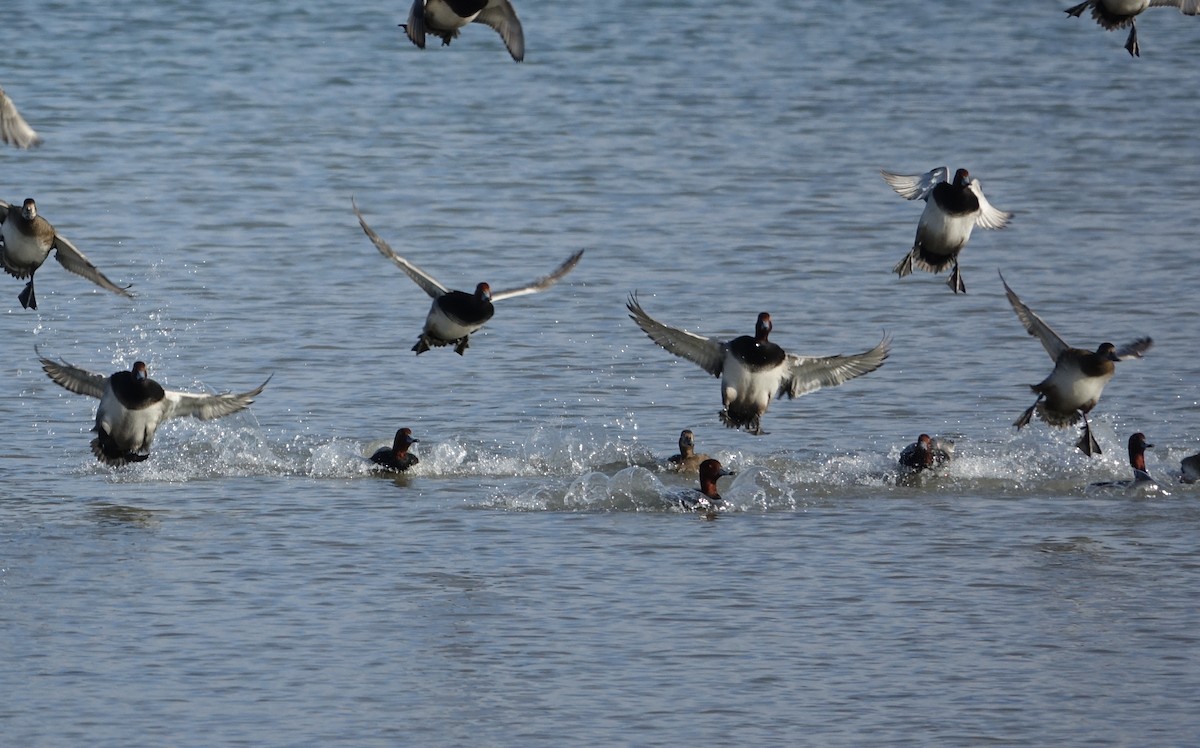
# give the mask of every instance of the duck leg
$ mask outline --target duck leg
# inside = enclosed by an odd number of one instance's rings
[[[911,275],[913,271],[913,261],[915,249],[907,254],[892,270],[901,278]]]
[[[1090,457],[1102,453],[1099,445],[1092,434],[1086,414],[1083,414],[1084,423],[1083,432],[1079,440],[1076,445],[1084,454]]]
[[[1135,57],[1140,57],[1140,49],[1137,38],[1137,34],[1135,21],[1131,20],[1130,24],[1131,28],[1126,42],[1124,46],[1131,55]]]
[[[1093,0],[1086,0],[1083,2],[1064,11],[1070,16],[1075,17],[1079,17],[1085,9],[1086,9],[1091,5]]]
[[[956,260],[949,278],[946,284],[957,294],[961,293],[965,295],[966,291],[959,268],[958,262]]]
[[[1025,410],[1021,416],[1014,422],[1014,426],[1019,430],[1030,423],[1033,414],[1038,404],[1041,400],[1043,396],[1039,396],[1035,403]]]
[[[465,354],[465,350],[469,347],[469,336],[465,336],[458,340],[455,347],[455,352],[461,356]]]
[[[34,278],[32,272],[30,278],[23,291],[19,294],[18,298],[23,308],[37,310],[37,304],[34,286]]]

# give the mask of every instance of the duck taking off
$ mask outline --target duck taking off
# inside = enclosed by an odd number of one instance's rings
[[[580,250],[572,255],[551,273],[521,287],[493,292],[487,282],[478,283],[473,293],[449,289],[431,276],[399,255],[377,234],[372,230],[352,200],[352,206],[362,229],[380,253],[394,263],[431,297],[433,301],[418,342],[411,349],[419,355],[432,347],[454,345],[456,354],[463,355],[469,346],[469,336],[481,328],[494,314],[493,303],[506,299],[544,291],[555,284],[578,264],[584,252]]]
[[[10,98],[5,93],[0,87],[0,142],[8,143],[19,149],[27,149],[41,144],[42,140],[38,134],[23,118]]]
[[[1197,15],[1200,11],[1200,0],[1086,0],[1081,3],[1065,10],[1066,14],[1072,17],[1078,17],[1090,7],[1092,11],[1092,17],[1106,30],[1116,30],[1128,26],[1130,30],[1124,48],[1134,57],[1140,57],[1140,47],[1138,42],[1135,18],[1150,7],[1176,7],[1185,15]]]
[[[1030,387],[1039,396],[1014,424],[1019,429],[1028,424],[1034,412],[1051,427],[1066,428],[1083,420],[1083,432],[1076,446],[1088,456],[1102,453],[1091,432],[1086,415],[1096,406],[1105,386],[1115,373],[1115,363],[1130,358],[1139,358],[1152,347],[1153,341],[1148,337],[1139,338],[1119,348],[1108,342],[1103,343],[1093,352],[1069,346],[1039,317],[1026,306],[1000,275],[1007,297],[1019,320],[1029,334],[1037,338],[1055,363],[1053,372],[1041,382]]]
[[[966,289],[959,269],[958,256],[967,243],[975,226],[991,229],[1000,229],[1006,227],[1014,214],[994,208],[984,196],[978,180],[971,178],[966,169],[958,169],[951,183],[947,167],[939,167],[924,174],[907,176],[881,171],[884,180],[900,195],[909,200],[923,200],[927,203],[919,220],[912,250],[892,269],[900,278],[910,275],[915,268],[937,274],[951,266],[951,273],[947,283],[955,293],[965,293]]]
[[[669,352],[693,362],[715,377],[720,377],[723,408],[719,413],[720,421],[728,427],[743,429],[756,435],[763,434],[760,421],[773,397],[787,396],[791,398],[813,392],[823,387],[833,387],[878,369],[889,355],[890,339],[886,336],[873,348],[860,354],[817,357],[789,354],[767,338],[772,328],[771,316],[764,311],[758,315],[754,336],[741,336],[725,342],[718,341],[663,324],[652,318],[642,308],[634,293],[626,303],[631,318],[651,340]]]
[[[410,40],[419,48],[424,49],[426,34],[440,37],[444,46],[449,45],[453,39],[458,37],[460,30],[472,22],[479,22],[492,28],[499,34],[514,61],[519,62],[524,59],[525,47],[522,25],[509,0],[414,0],[406,24],[401,24]]]

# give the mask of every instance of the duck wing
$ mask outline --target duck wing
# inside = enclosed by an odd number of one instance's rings
[[[409,39],[419,48],[424,49],[426,30],[424,15],[425,5],[425,0],[414,0],[406,24],[404,24],[405,31]]]
[[[431,276],[396,253],[366,222],[352,199],[352,208],[359,221],[360,225],[365,233],[380,253],[394,263],[432,298],[436,299],[450,292],[450,290]]]
[[[939,183],[949,181],[949,168],[942,166],[920,175],[901,175],[882,170],[880,172],[883,178],[899,195],[909,200],[926,199],[930,191]]]
[[[726,345],[708,338],[662,324],[648,315],[641,307],[635,294],[631,294],[627,306],[630,316],[651,340],[671,353],[695,363],[713,376],[721,376],[726,350]]]
[[[0,89],[0,141],[11,144],[20,149],[25,149],[42,144],[42,140],[35,130],[23,119],[12,100]]]
[[[106,389],[108,377],[76,367],[66,362],[56,362],[50,359],[38,356],[43,369],[50,379],[69,391],[79,394],[101,399]]]
[[[1071,347],[1057,335],[1050,326],[1028,308],[1008,285],[1001,274],[1000,276],[1005,289],[1006,295],[1020,322],[1031,336],[1037,337],[1053,361],[1057,361],[1060,354]]]
[[[1200,0],[1151,0],[1148,7],[1177,7],[1183,14],[1190,15],[1195,15],[1200,14]]]
[[[264,383],[253,390],[241,393],[222,393],[214,395],[204,394],[205,395],[165,390],[166,418],[192,416],[202,420],[210,420],[226,416],[245,409],[253,402],[253,398],[261,393],[272,377],[268,377]]]
[[[1013,212],[1002,211],[991,205],[984,196],[978,179],[972,178],[969,183],[968,188],[975,196],[979,203],[980,212],[975,221],[976,225],[988,229],[1000,229],[1005,227],[1014,216]]]
[[[792,354],[787,355],[787,372],[777,395],[792,398],[815,391],[823,387],[835,386],[878,369],[889,356],[891,339],[885,334],[879,343],[871,349],[860,354],[819,357],[809,357]]]
[[[123,296],[132,298],[132,294],[124,287],[120,287],[107,278],[93,263],[68,240],[57,233],[52,246],[56,249],[55,258],[66,269],[89,280],[105,289]]]
[[[1143,337],[1137,339],[1118,348],[1114,353],[1122,360],[1134,358],[1139,358],[1153,346],[1153,340],[1149,337]]]
[[[524,57],[525,46],[522,26],[509,0],[489,0],[484,9],[476,16],[475,20],[488,26],[498,32],[513,59],[518,62],[522,61]]]
[[[566,259],[563,263],[550,273],[522,287],[500,291],[491,292],[491,299],[493,303],[508,298],[539,292],[547,289],[556,283],[576,266],[584,254],[584,250],[579,250]]]

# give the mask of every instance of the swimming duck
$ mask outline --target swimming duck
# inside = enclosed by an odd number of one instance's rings
[[[1081,3],[1065,10],[1069,16],[1078,17],[1088,8],[1092,8],[1092,17],[1104,28],[1111,31],[1129,26],[1130,31],[1124,47],[1132,56],[1140,57],[1140,49],[1137,38],[1135,18],[1150,7],[1162,7],[1166,6],[1178,8],[1184,15],[1197,15],[1200,11],[1200,0],[1086,0]]]
[[[1153,341],[1148,337],[1139,338],[1120,348],[1108,342],[1103,343],[1093,352],[1068,346],[1051,328],[1025,305],[1000,275],[1007,297],[1021,323],[1030,335],[1037,338],[1055,363],[1053,372],[1040,383],[1030,387],[1039,397],[1014,424],[1019,429],[1028,424],[1034,411],[1045,421],[1053,427],[1064,428],[1083,420],[1083,433],[1076,446],[1088,456],[1102,453],[1090,430],[1087,415],[1096,405],[1105,386],[1115,373],[1115,363],[1128,358],[1139,358],[1152,347]]]
[[[451,290],[393,251],[389,245],[370,228],[355,204],[353,208],[362,228],[380,253],[397,265],[433,299],[422,333],[412,349],[419,355],[435,346],[454,345],[456,354],[463,355],[469,344],[469,336],[481,328],[494,314],[493,304],[505,299],[543,291],[555,284],[578,264],[584,252],[580,250],[572,255],[551,273],[524,286],[509,290],[492,292],[488,283],[479,283],[473,293]]]
[[[902,452],[899,459],[900,468],[913,472],[917,472],[938,466],[952,459],[954,446],[952,442],[940,438],[936,439],[927,434],[921,433],[915,443],[908,445]]]
[[[408,452],[409,448],[413,443],[418,443],[419,439],[412,437],[410,428],[405,427],[397,431],[391,448],[384,447],[377,450],[370,458],[371,462],[393,471],[404,472],[419,462],[418,457]]]
[[[736,475],[733,471],[726,470],[717,459],[707,459],[700,464],[699,469],[700,488],[686,494],[675,497],[674,502],[677,506],[685,510],[703,512],[710,518],[715,517],[715,513],[726,506],[716,487],[717,478]]]
[[[119,371],[108,377],[43,357],[38,357],[43,369],[54,382],[72,392],[100,399],[93,430],[98,434],[91,442],[91,449],[98,460],[110,465],[119,466],[148,459],[150,446],[157,429],[167,418],[189,416],[204,420],[220,418],[244,410],[265,387],[270,378],[254,390],[242,393],[196,394],[166,390],[148,376],[146,364],[141,361],[135,362],[130,371]]]
[[[875,348],[859,354],[845,356],[811,357],[789,354],[767,338],[773,327],[768,312],[758,314],[754,336],[741,336],[727,342],[721,342],[665,325],[653,319],[642,309],[635,294],[631,294],[627,306],[630,316],[652,341],[672,353],[691,361],[721,380],[723,409],[719,414],[722,423],[731,428],[740,428],[757,435],[762,434],[761,421],[772,398],[785,395],[791,398],[818,390],[824,386],[833,387],[879,368],[888,356],[890,340],[886,335]]]
[[[42,144],[42,140],[35,130],[27,124],[10,98],[5,93],[0,87],[0,141],[10,144],[20,149],[25,149]]]
[[[68,270],[89,280],[105,289],[127,297],[132,296],[127,289],[117,286],[105,276],[66,238],[58,234],[52,225],[38,213],[34,198],[27,198],[20,208],[0,200],[0,237],[4,238],[0,250],[0,264],[7,273],[19,279],[30,279],[18,298],[24,308],[37,310],[37,305],[34,284],[34,274],[43,264],[53,248],[57,261]]]
[[[1147,490],[1161,490],[1161,488],[1149,474],[1146,468],[1144,452],[1148,448],[1155,446],[1147,442],[1145,435],[1141,432],[1136,432],[1129,437],[1128,444],[1129,463],[1134,477],[1129,480],[1097,482],[1089,485],[1093,488],[1113,488]]]
[[[678,443],[679,453],[668,458],[671,468],[678,472],[693,472],[698,471],[699,465],[710,458],[707,454],[698,454],[694,452],[694,433],[690,430],[683,430],[680,435]]]
[[[406,25],[401,24],[410,40],[421,49],[425,49],[425,37],[427,33],[441,38],[443,46],[449,45],[452,39],[457,38],[461,29],[472,22],[480,22],[494,29],[501,37],[514,61],[521,62],[524,57],[524,40],[522,26],[509,0],[414,0]]]
[[[892,270],[901,278],[911,274],[914,267],[935,274],[953,266],[947,283],[956,294],[966,291],[959,268],[958,257],[976,225],[990,229],[1003,229],[1015,214],[994,208],[983,195],[979,181],[970,177],[966,169],[958,169],[951,183],[947,167],[939,167],[924,174],[905,176],[880,170],[884,180],[900,195],[909,200],[924,199],[926,206],[919,220],[913,248]]]
[[[1189,484],[1200,482],[1200,454],[1196,454],[1185,458],[1181,462],[1181,470],[1180,481]]]

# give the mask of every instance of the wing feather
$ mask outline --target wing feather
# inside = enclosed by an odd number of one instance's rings
[[[25,149],[42,144],[42,139],[38,134],[23,118],[12,101],[0,87],[0,141],[11,144],[19,149]]]
[[[860,354],[819,357],[807,357],[789,353],[787,360],[788,373],[782,382],[777,396],[787,396],[792,398],[815,391],[823,387],[835,386],[878,369],[889,356],[891,339],[886,333],[879,343],[871,349]]]
[[[79,394],[101,399],[106,389],[108,377],[76,367],[64,361],[58,362],[39,356],[39,360],[43,369],[50,379],[69,391]]]
[[[370,227],[352,199],[352,208],[359,221],[360,225],[365,233],[380,253],[395,264],[432,298],[436,299],[451,291],[431,276],[399,255]]]
[[[880,172],[884,180],[900,195],[909,200],[926,199],[930,191],[938,184],[949,180],[949,172],[948,167],[942,166],[920,175],[901,175],[882,170]]]
[[[525,46],[522,26],[509,0],[489,0],[486,6],[478,15],[475,20],[488,26],[498,32],[513,59],[518,62],[524,60]]]
[[[192,416],[204,421],[227,416],[247,408],[264,389],[272,377],[268,377],[264,383],[253,390],[241,393],[197,394],[165,390],[166,418]]]
[[[1027,307],[1006,283],[1001,273],[1000,277],[1005,289],[1006,295],[1019,320],[1029,334],[1040,341],[1052,360],[1057,361],[1060,354],[1071,347],[1053,331],[1053,329]]]
[[[131,293],[124,287],[118,286],[109,279],[81,252],[68,239],[56,233],[53,245],[56,250],[55,256],[58,262],[69,271],[87,279],[105,289],[126,297],[132,297]]]
[[[584,254],[584,250],[579,250],[566,259],[562,264],[549,274],[537,279],[531,283],[518,288],[492,292],[491,299],[493,303],[509,298],[543,291],[555,284],[578,264]]]
[[[630,312],[630,316],[652,341],[671,353],[695,363],[713,376],[721,376],[726,350],[725,344],[682,330],[665,325],[650,317],[641,307],[635,293],[630,295],[627,307]]]
[[[988,229],[1000,229],[1005,227],[1014,216],[1013,212],[1002,211],[991,205],[984,196],[978,179],[972,178],[969,184],[969,188],[979,201],[980,213],[975,222],[978,226]]]

